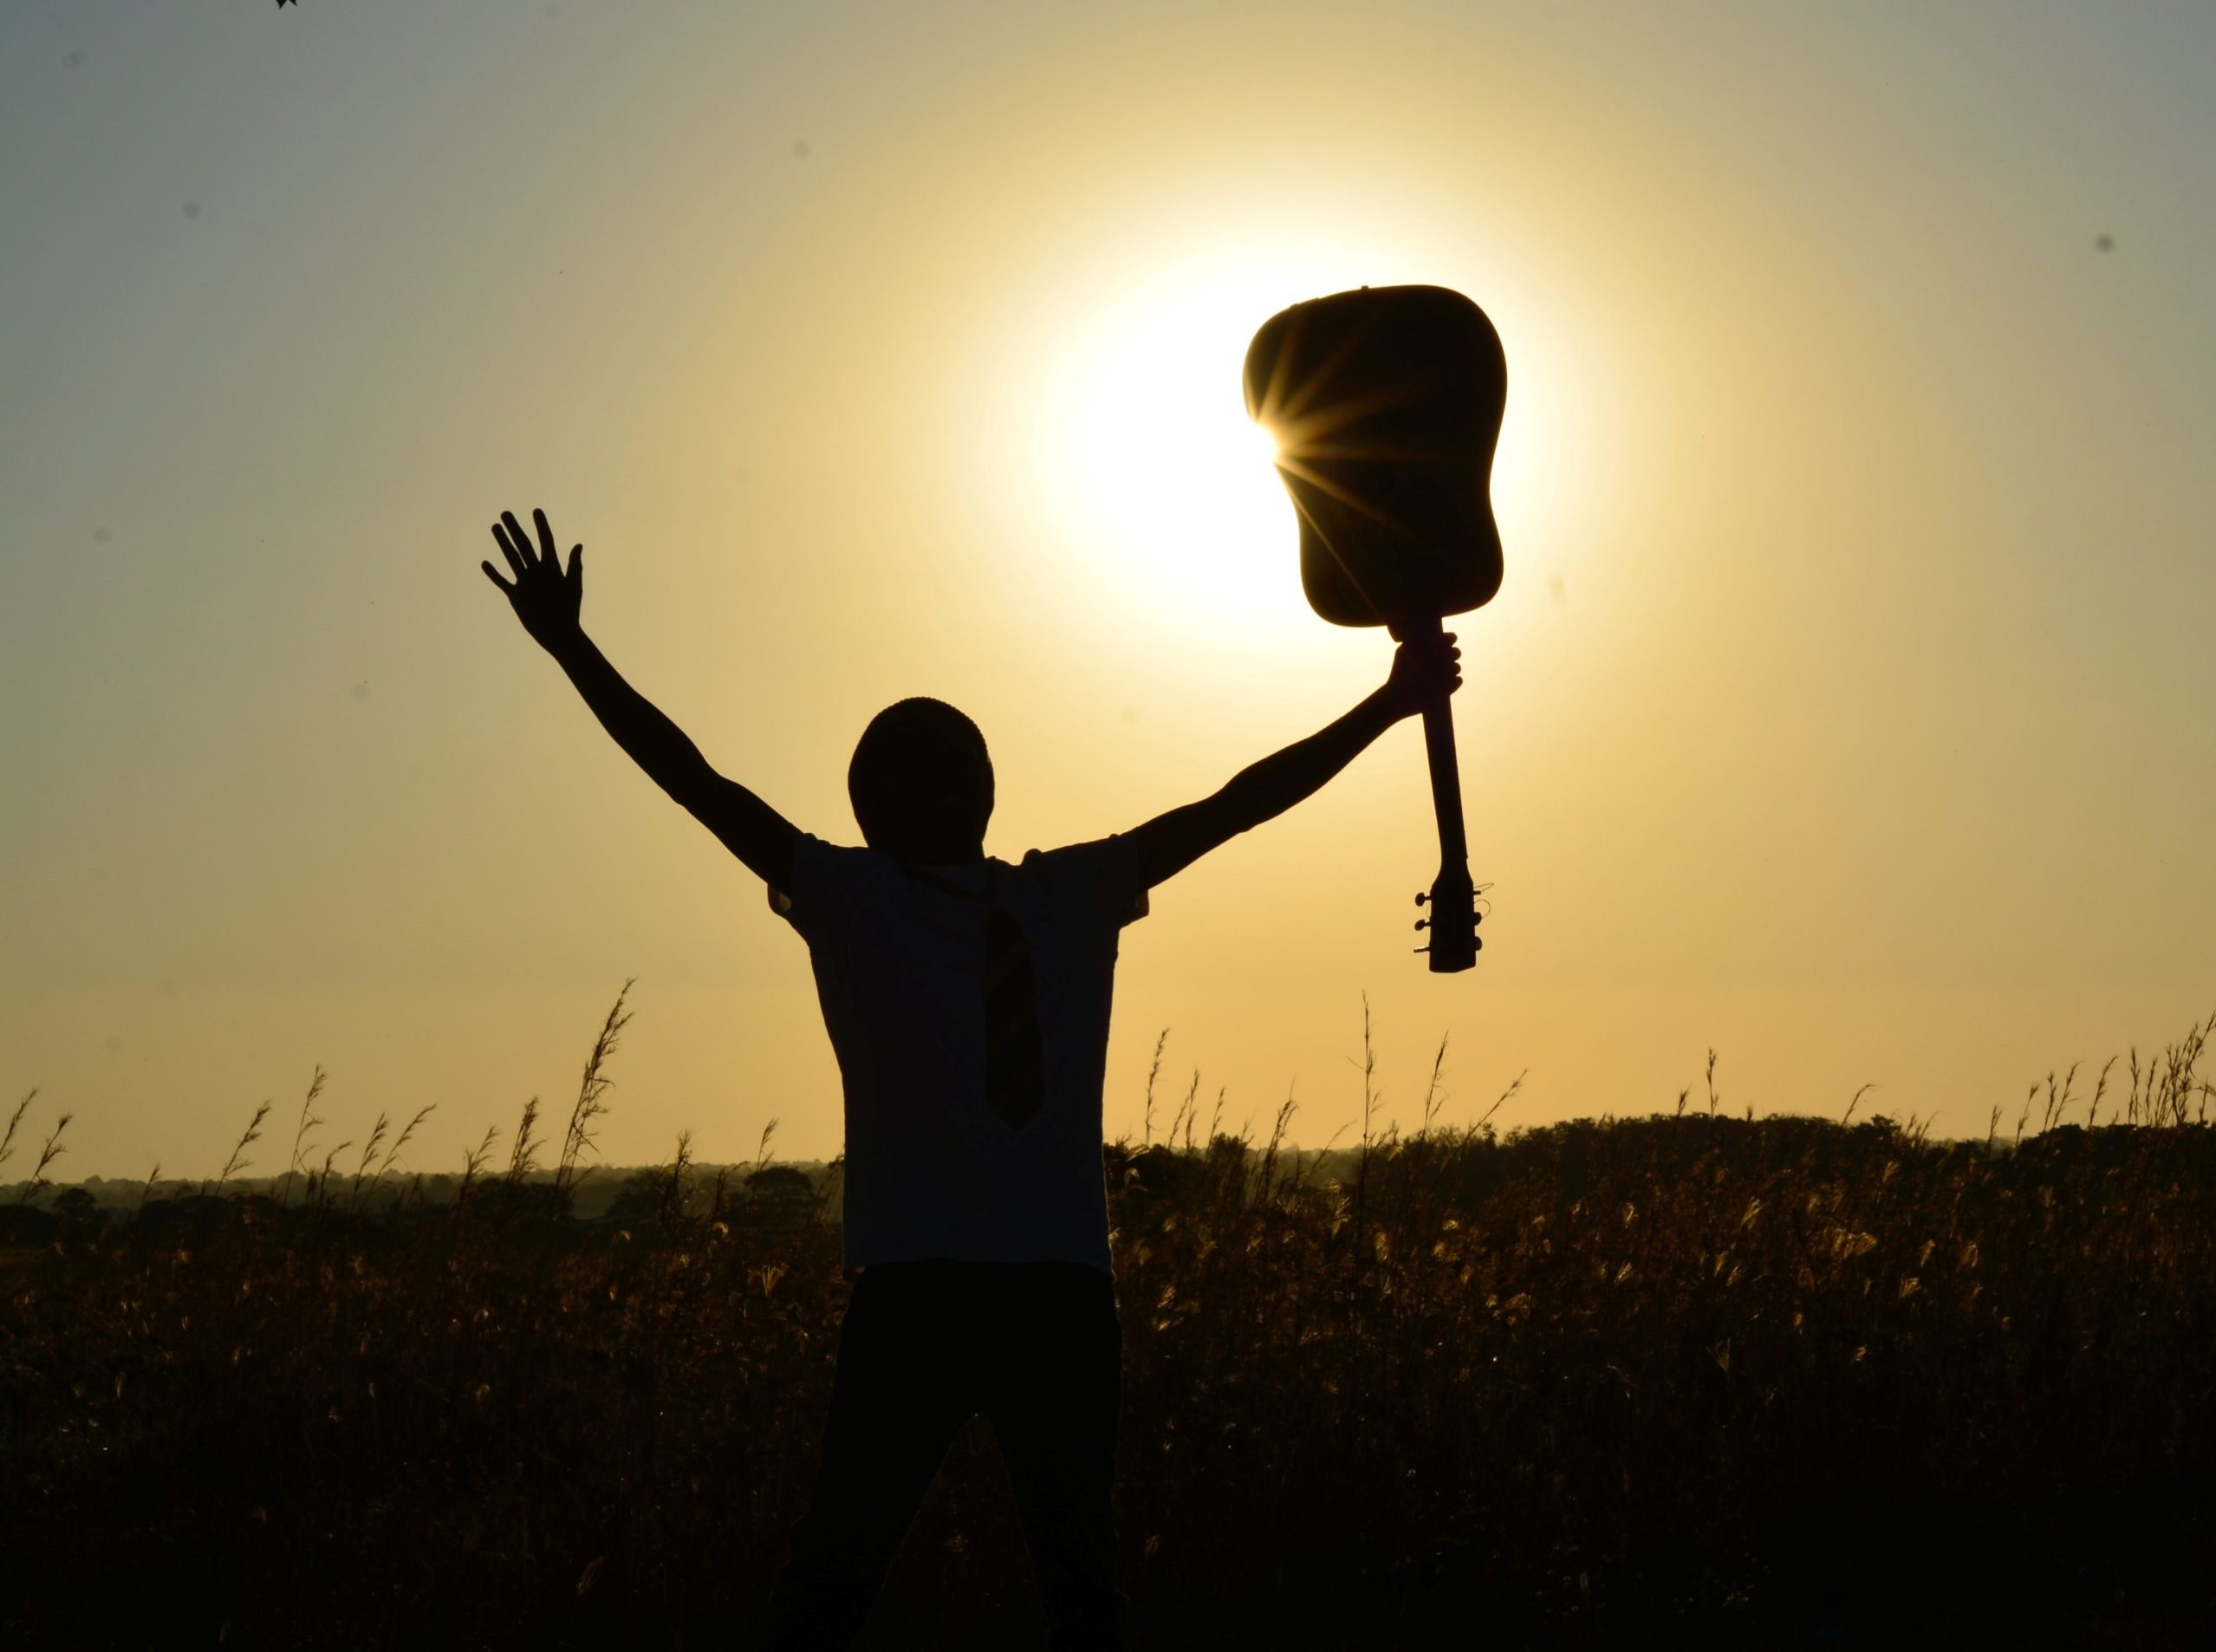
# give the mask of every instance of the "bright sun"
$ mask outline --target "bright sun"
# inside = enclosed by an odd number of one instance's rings
[[[1270,311],[1257,315],[1251,305],[1208,305],[1188,300],[1131,318],[1076,374],[1063,443],[1074,503],[1093,530],[1131,555],[1134,574],[1185,591],[1192,600],[1213,608],[1226,601],[1250,602],[1258,582],[1283,576],[1294,543],[1293,511],[1274,469],[1275,444],[1244,412],[1239,374],[1247,338]]]
[[[1273,440],[1244,414],[1240,370],[1252,332],[1280,308],[1328,289],[1241,272],[1161,287],[1096,311],[1043,374],[1029,433],[1041,503],[1098,563],[1091,581],[1177,628],[1252,635],[1286,621],[1313,627],[1299,593],[1296,517],[1275,469]]]

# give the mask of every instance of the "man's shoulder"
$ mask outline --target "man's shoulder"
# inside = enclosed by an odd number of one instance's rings
[[[1035,878],[1058,879],[1120,876],[1127,868],[1135,868],[1135,854],[1127,837],[1119,834],[1046,849],[1034,849],[1026,851],[1014,870],[1019,874]]]
[[[796,834],[796,852],[837,858],[866,857],[889,859],[880,851],[863,847],[835,843],[802,830]]]
[[[1032,883],[1056,905],[1074,904],[1104,914],[1120,925],[1146,914],[1146,892],[1139,875],[1135,847],[1127,835],[1115,834],[1045,850],[1028,850],[1012,874],[1018,880]]]
[[[897,863],[885,853],[865,847],[838,845],[802,831],[796,837],[790,890],[770,889],[770,908],[804,933],[809,922],[885,883],[897,870]]]

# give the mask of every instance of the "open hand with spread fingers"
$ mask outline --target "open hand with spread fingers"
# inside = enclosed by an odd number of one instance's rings
[[[505,512],[491,529],[513,578],[504,580],[489,559],[481,564],[484,574],[505,594],[517,618],[530,635],[551,654],[581,634],[582,545],[573,546],[566,575],[545,511],[534,510],[537,544],[525,533],[512,512]]]

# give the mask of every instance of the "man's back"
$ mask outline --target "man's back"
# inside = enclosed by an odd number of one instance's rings
[[[877,849],[839,848],[803,835],[795,849],[790,898],[772,902],[808,942],[826,1024],[843,1076],[846,1131],[845,1246],[848,1269],[935,1258],[990,1262],[1069,1261],[1109,1270],[1107,1214],[1102,1174],[1102,1091],[1120,928],[1146,908],[1132,842],[1121,836],[1027,856],[1017,866],[991,858],[958,866],[913,868]],[[1015,920],[1031,966],[1043,1084],[1036,1113],[1014,1124],[991,1104],[987,1061],[989,935],[996,907]]]

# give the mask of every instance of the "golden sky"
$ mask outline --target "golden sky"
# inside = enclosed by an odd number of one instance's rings
[[[2052,1068],[2168,1039],[2216,1006],[2216,13],[2201,7],[1343,4],[933,5],[226,4],[16,0],[0,29],[0,1094],[75,1113],[61,1174],[212,1174],[260,1100],[285,1115],[323,1063],[327,1143],[436,1102],[410,1162],[437,1170],[535,1093],[557,1112],[617,985],[638,978],[602,1155],[739,1157],[773,1115],[788,1155],[837,1149],[837,1083],[800,945],[714,842],[631,769],[477,572],[495,513],[540,505],[591,554],[587,628],[719,766],[819,836],[855,842],[842,775],[867,717],[911,693],[952,699],[984,726],[1001,777],[996,854],[1125,829],[1332,718],[1382,679],[1390,645],[1313,619],[1299,596],[1290,515],[1243,421],[1238,367],[1251,331],[1284,303],[1362,283],[1436,282],[1475,296],[1504,339],[1511,387],[1494,486],[1509,573],[1496,602],[1459,622],[1468,680],[1456,704],[1475,874],[1494,886],[1477,970],[1434,979],[1407,949],[1437,857],[1417,727],[1402,726],[1316,800],[1165,885],[1124,944],[1107,1120],[1134,1133],[1154,1035],[1234,1128],[1294,1092],[1309,1143],[1355,1120],[1363,992],[1376,1015],[1387,1115],[1408,1123],[1442,1034],[1452,1123],[1530,1071],[1498,1123],[1669,1108],[1714,1047],[1726,1107],[1911,1112],[1968,1135]]]

